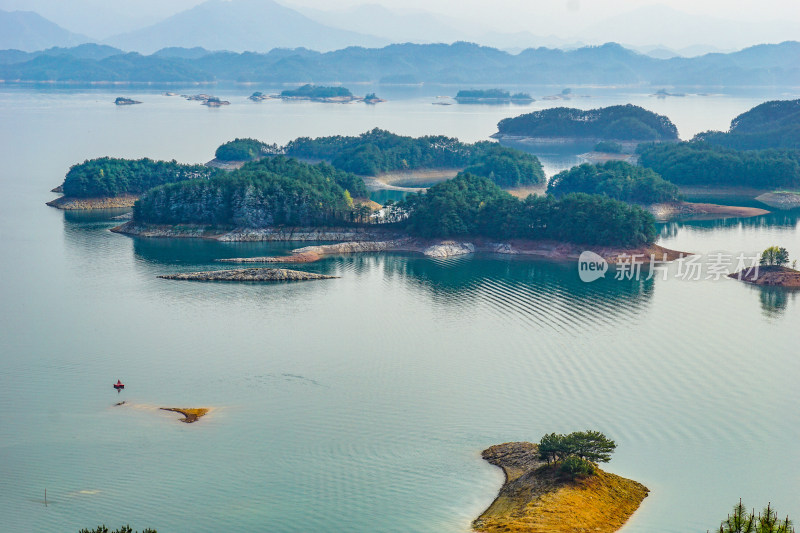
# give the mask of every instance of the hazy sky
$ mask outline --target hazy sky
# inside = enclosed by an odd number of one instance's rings
[[[704,18],[740,21],[741,25],[718,25],[718,33],[707,35],[695,28],[664,26],[686,26],[669,17],[639,17],[655,28],[642,28],[641,39],[648,39],[648,32],[657,28],[656,35],[675,34],[673,45],[710,44],[709,39],[728,40],[722,46],[744,46],[760,42],[775,42],[789,39],[800,40],[800,0],[492,0],[338,0],[334,3],[329,0],[276,0],[281,4],[295,8],[310,8],[329,11],[366,4],[379,4],[394,10],[426,11],[443,14],[462,21],[463,27],[474,33],[495,31],[510,32],[526,31],[541,36],[553,35],[572,40],[581,35],[581,30],[594,28],[596,34],[587,41],[615,40],[613,28],[608,38],[597,27],[602,21],[636,10],[661,5]],[[100,38],[146,25],[201,3],[206,0],[0,0],[0,8],[34,10],[69,29]],[[625,31],[627,22],[620,22],[618,28]],[[365,26],[362,33],[371,33]]]

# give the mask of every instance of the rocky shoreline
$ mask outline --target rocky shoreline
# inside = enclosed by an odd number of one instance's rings
[[[138,200],[138,196],[130,195],[123,195],[125,196],[111,197],[82,198],[62,196],[46,203],[49,206],[64,210],[83,210],[102,209],[125,208],[133,207],[134,203]]]
[[[157,276],[161,278],[171,280],[239,282],[245,281],[254,282],[306,281],[310,280],[335,279],[337,276],[332,276],[294,270],[267,268],[246,268],[240,269],[209,271],[183,273]]]
[[[638,508],[650,490],[640,483],[598,469],[595,475],[573,481],[561,479],[554,470],[539,459],[537,445],[527,442],[511,442],[490,447],[482,452],[482,457],[490,463],[503,469],[505,476],[505,481],[497,497],[472,525],[475,531],[494,533],[506,532],[569,533],[585,532],[610,533],[619,530]]]
[[[772,192],[759,195],[755,199],[770,207],[781,210],[788,210],[800,208],[800,193],[788,192]]]

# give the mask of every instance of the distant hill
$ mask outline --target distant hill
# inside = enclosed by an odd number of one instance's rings
[[[567,51],[548,48],[527,49],[515,55],[497,49],[464,42],[450,44],[397,44],[379,48],[352,47],[325,53],[303,48],[276,48],[267,53],[206,52],[203,48],[168,48],[150,56],[111,54],[114,49],[85,47],[58,50],[60,55],[70,57],[68,61],[48,60],[44,69],[43,53],[26,55],[13,51],[0,52],[0,80],[124,81],[192,81],[225,80],[246,82],[289,83],[324,85],[359,82],[386,83],[447,83],[473,87],[478,84],[501,86],[508,84],[549,85],[563,86],[587,84],[606,85],[729,87],[744,86],[800,86],[800,42],[787,42],[775,45],[760,45],[729,54],[714,53],[698,57],[659,59],[638,53],[613,43]],[[136,61],[111,61],[117,57],[134,57]]]
[[[88,59],[99,60],[116,55],[123,54],[123,51],[109,46],[89,43],[68,48],[62,47],[53,47],[45,50],[34,52],[25,52],[18,50],[0,50],[0,64],[11,64],[24,62],[43,55],[56,56],[62,55],[82,59]]]
[[[88,37],[71,32],[33,12],[27,11],[0,11],[0,49],[14,49],[24,51],[33,51],[58,46],[72,46],[90,41]]]
[[[325,25],[315,21],[290,8],[281,5],[271,0],[210,0],[191,9],[177,14],[151,26],[107,39],[106,43],[128,50],[135,50],[142,53],[151,53],[163,48],[174,47],[201,47],[212,50],[249,51],[264,52],[274,48],[306,46],[320,50],[332,50],[354,45],[377,46],[387,44],[386,40]]]

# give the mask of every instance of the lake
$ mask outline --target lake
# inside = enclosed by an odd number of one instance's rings
[[[712,531],[738,499],[758,508],[770,500],[779,513],[800,519],[800,468],[798,292],[754,288],[730,279],[685,279],[675,265],[652,279],[579,281],[576,264],[484,255],[435,260],[405,253],[333,257],[298,268],[340,276],[334,280],[274,285],[177,282],[156,278],[161,274],[218,268],[217,257],[279,254],[300,245],[135,239],[109,232],[116,212],[65,213],[45,206],[70,165],[101,155],[206,162],[222,141],[249,136],[280,144],[301,135],[356,134],[377,126],[408,135],[447,134],[468,141],[487,139],[499,119],[563,102],[535,102],[528,106],[433,106],[430,94],[401,95],[379,106],[246,101],[245,96],[261,88],[187,88],[181,92],[213,92],[233,104],[213,110],[152,89],[0,88],[0,531],[9,532],[75,531],[102,523],[171,532],[332,531],[463,533],[495,496],[503,480],[501,471],[480,460],[481,449],[511,440],[537,440],[545,433],[598,428],[619,444],[608,470],[644,483],[652,492],[623,531],[679,533]],[[659,245],[701,254],[707,270],[715,253],[751,255],[774,243],[786,247],[795,259],[800,253],[800,214],[791,211],[750,219],[662,224]],[[595,96],[568,102],[583,108],[631,102],[671,116],[684,139],[706,129],[725,129],[733,117],[768,98],[795,96],[768,94],[693,96],[660,100],[631,91],[573,90]],[[187,425],[157,407],[212,407],[212,412],[196,424]],[[549,174],[573,163],[570,155],[543,157]],[[111,103],[120,94],[144,101],[142,105],[118,108]],[[119,395],[110,386],[119,378],[127,385]]]

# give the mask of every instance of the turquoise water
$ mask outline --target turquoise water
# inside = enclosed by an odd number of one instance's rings
[[[215,268],[218,257],[283,253],[293,245],[133,239],[109,232],[112,213],[66,213],[43,206],[71,163],[101,155],[207,161],[218,144],[240,135],[281,142],[300,135],[356,133],[378,125],[405,134],[446,133],[470,141],[486,138],[499,118],[525,110],[485,107],[432,106],[423,98],[392,101],[375,107],[269,103],[247,105],[241,95],[219,93],[234,104],[215,110],[152,92],[123,91],[146,104],[119,109],[110,104],[118,92],[70,90],[25,91],[5,88],[0,93],[0,515],[0,532],[73,531],[100,523],[158,528],[162,532],[336,531],[463,532],[495,496],[503,475],[479,458],[483,447],[510,440],[538,440],[544,432],[597,428],[620,443],[608,470],[643,482],[652,492],[624,532],[698,532],[713,528],[739,498],[756,507],[771,501],[779,511],[799,518],[800,444],[797,292],[760,290],[731,280],[683,280],[672,266],[667,279],[579,282],[575,265],[500,256],[463,257],[440,261],[400,253],[334,257],[301,268],[341,276],[336,280],[278,285],[181,283],[156,278],[159,274]],[[747,219],[662,225],[660,245],[703,254],[753,252],[777,243],[800,255],[797,213]],[[724,96],[658,100],[641,95],[619,94],[591,99],[592,106],[634,101],[671,115],[684,136],[723,124],[762,99]],[[184,425],[158,406],[213,407],[212,413],[195,425]],[[128,386],[119,396],[110,385],[120,377]]]

